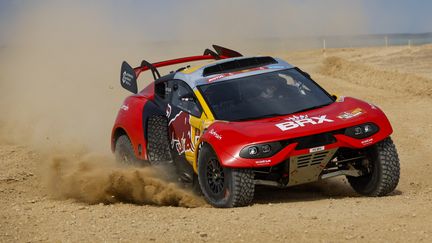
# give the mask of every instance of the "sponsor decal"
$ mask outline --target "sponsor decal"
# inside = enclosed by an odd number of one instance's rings
[[[191,126],[189,121],[190,115],[182,111],[178,112],[169,122],[169,128],[171,143],[171,149],[175,149],[179,155],[183,154],[187,152],[195,152],[195,147],[200,137],[200,130],[196,129]]]
[[[128,111],[129,110],[129,106],[124,104],[120,107],[121,110]]]
[[[344,112],[338,115],[337,117],[341,119],[350,119],[358,116],[362,114],[363,114],[363,110],[360,108],[356,108],[356,109],[349,111]]]
[[[123,84],[126,84],[130,86],[132,84],[130,83],[133,77],[133,75],[128,73],[125,70],[122,74],[122,79],[121,79]]]
[[[330,123],[335,121],[330,119],[329,119],[325,116],[327,115],[322,115],[314,117],[310,117],[306,116],[295,116],[284,119],[289,121],[281,123],[276,124],[276,125],[280,130],[285,131],[293,129],[300,127],[303,127],[309,125],[314,125],[321,124],[325,122],[326,122]]]
[[[335,101],[338,102],[344,102],[345,96],[341,96]]]
[[[166,117],[169,118],[171,116],[172,108],[170,104],[168,104],[166,110]]]
[[[221,134],[220,136],[216,131],[213,130],[215,129],[211,129],[209,132],[209,133],[219,140],[223,139],[222,138]]]
[[[325,150],[325,146],[321,146],[319,147],[310,148],[309,151],[311,153],[312,153]]]
[[[189,120],[189,115],[186,113],[181,111],[173,117],[169,122],[169,128],[171,136],[171,148],[176,150],[179,155],[192,150],[191,145],[192,144],[191,137],[191,128],[187,121]]]
[[[289,120],[294,121],[308,118],[308,115],[303,115],[295,116],[294,114],[294,116],[286,118],[285,119],[285,120]]]
[[[225,77],[225,75],[221,74],[219,75],[218,75],[209,79],[208,78],[208,82],[213,82],[217,80],[221,79]]]
[[[271,160],[269,159],[265,159],[261,160],[256,160],[255,163],[258,164],[267,164],[271,162]]]
[[[222,74],[219,74],[211,78],[207,79],[207,81],[211,83],[212,82],[216,81],[223,78],[239,74],[247,72],[255,71],[260,70],[265,70],[270,68],[268,67],[258,67],[256,68],[248,69],[234,72],[230,72]]]
[[[281,65],[272,65],[267,67],[270,69],[281,69],[286,67],[282,65]]]
[[[368,145],[372,143],[373,143],[374,139],[372,138],[367,138],[369,139],[362,140],[361,143],[363,145]]]

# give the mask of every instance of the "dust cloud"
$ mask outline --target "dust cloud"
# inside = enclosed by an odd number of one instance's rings
[[[52,156],[45,168],[43,177],[49,192],[54,198],[72,198],[86,203],[93,204],[101,203],[108,204],[121,202],[132,203],[142,205],[178,206],[183,207],[198,207],[206,205],[203,199],[190,192],[183,189],[174,183],[167,182],[160,177],[162,173],[156,168],[144,167],[140,168],[122,167],[117,164],[112,158],[94,154],[88,154],[80,158],[73,158],[62,155],[56,156]]]
[[[24,8],[14,24],[13,35],[9,37],[10,42],[1,50],[0,61],[0,142],[12,143],[30,146],[43,154],[40,164],[40,176],[51,196],[61,199],[70,198],[91,204],[124,202],[137,204],[166,205],[189,207],[204,206],[203,200],[168,180],[162,171],[150,168],[121,167],[116,165],[109,150],[111,128],[122,101],[129,94],[119,86],[118,76],[121,62],[126,55],[132,63],[138,63],[143,54],[148,47],[133,49],[130,45],[137,47],[134,41],[123,40],[116,35],[107,14],[109,9],[90,3],[72,3],[44,1],[39,4],[30,4]]]
[[[287,37],[328,34],[361,32],[364,28],[362,21],[362,8],[356,4],[343,4],[344,1],[334,0],[325,3],[289,1],[275,1],[270,3],[259,1],[237,1],[233,3],[226,1],[205,3],[188,1],[183,4],[173,4],[170,9],[161,3],[131,5],[127,2],[83,1],[60,1],[44,0],[36,2],[17,2],[15,18],[7,19],[8,35],[0,50],[0,134],[3,140],[42,148],[84,146],[93,151],[109,153],[110,130],[121,102],[129,93],[120,87],[118,79],[121,61],[126,60],[134,67],[144,58],[152,62],[181,55],[196,55],[214,43],[228,46],[245,54],[261,54],[270,49],[278,48],[282,50],[284,46],[271,46],[264,44],[267,49],[259,49],[259,42],[253,42],[252,38],[271,38],[276,36]],[[138,87],[142,88],[151,80],[149,74],[145,74]],[[345,11],[334,11],[336,6],[344,6]],[[340,21],[344,16],[349,13],[350,21]],[[160,72],[164,73],[177,67],[171,67]]]
[[[278,2],[282,6],[272,18],[262,18],[261,11],[272,12],[269,8],[256,1],[252,4],[248,1],[235,2],[235,9],[242,9],[246,11],[235,11],[231,8],[226,8],[228,1],[212,2],[210,8],[201,2],[196,4],[189,2],[177,5],[178,9],[168,9],[160,4],[140,10],[123,2],[87,1],[56,1],[46,0],[34,2],[14,2],[16,6],[14,18],[2,19],[2,27],[7,26],[8,37],[0,40],[0,143],[11,143],[29,146],[46,154],[72,153],[110,155],[110,135],[113,122],[123,99],[129,94],[119,86],[120,63],[125,59],[134,66],[144,58],[152,62],[181,55],[196,55],[213,43],[227,46],[245,53],[262,54],[252,45],[244,45],[244,40],[249,38],[274,36],[283,32],[283,36],[306,35],[330,30],[319,25],[312,29],[313,22],[319,23],[318,19],[310,18],[306,21],[299,21],[306,16],[314,16],[317,6],[312,10],[303,4]],[[51,164],[47,169],[53,192],[59,197],[74,198],[90,203],[126,201],[141,204],[173,205],[188,206],[195,205],[195,199],[174,185],[166,182],[149,169],[121,168],[112,165],[109,159],[82,159],[71,156],[61,156],[42,164]],[[336,20],[328,12],[324,17],[329,25],[343,32],[350,26],[331,24]],[[150,79],[147,73],[138,87],[142,89]],[[196,19],[201,19],[206,28],[202,27]],[[354,25],[359,25],[359,18],[355,17]],[[326,3],[324,9],[331,9],[330,4]]]
[[[30,145],[40,149],[51,149],[53,146],[67,148],[78,145],[88,147],[91,151],[108,152],[109,144],[110,128],[122,99],[126,93],[119,89],[117,79],[121,56],[116,54],[108,26],[104,22],[103,15],[86,8],[81,8],[73,4],[44,2],[39,5],[32,4],[24,9],[14,24],[14,35],[9,38],[11,42],[2,50],[1,59],[1,74],[0,107],[2,111],[1,120],[3,124],[3,139],[22,144]]]

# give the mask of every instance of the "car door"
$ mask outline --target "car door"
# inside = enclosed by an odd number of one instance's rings
[[[171,89],[171,100],[167,107],[167,115],[169,122],[169,135],[171,142],[171,149],[175,156],[179,156],[184,158],[191,163],[193,158],[196,144],[200,135],[199,129],[192,126],[191,127],[190,120],[193,117],[197,118],[201,117],[202,109],[197,101],[194,93],[186,82],[179,80],[172,80],[168,82],[168,89]]]

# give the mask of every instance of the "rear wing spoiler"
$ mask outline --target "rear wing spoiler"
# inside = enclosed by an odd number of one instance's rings
[[[181,58],[174,59],[153,63],[151,63],[145,60],[142,61],[140,66],[133,68],[124,60],[121,67],[120,82],[122,87],[129,91],[133,93],[138,93],[137,79],[142,72],[149,70],[151,70],[154,80],[160,78],[161,76],[157,68],[167,66],[183,63],[198,61],[207,60],[216,60],[242,56],[243,55],[233,50],[216,45],[212,45],[215,51],[209,49],[205,49],[203,55],[185,57]]]

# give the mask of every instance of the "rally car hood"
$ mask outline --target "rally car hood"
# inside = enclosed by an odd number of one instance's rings
[[[254,141],[258,138],[261,140],[276,140],[310,135],[312,134],[335,130],[367,122],[372,122],[374,120],[383,116],[383,112],[375,106],[353,98],[344,98],[342,102],[335,102],[327,106],[316,109],[284,116],[247,121],[237,122],[230,122],[225,124],[229,130],[236,131],[245,137],[249,137]]]
[[[234,156],[238,155],[238,150],[242,147],[249,144],[256,144],[284,140],[301,137],[338,130],[368,122],[376,123],[382,132],[391,133],[392,129],[390,124],[384,113],[377,107],[373,105],[354,98],[345,97],[329,105],[319,108],[303,112],[282,116],[255,120],[236,122],[232,122],[216,121],[207,129],[212,137],[216,138],[212,143],[215,147],[219,144],[223,144],[224,150]]]

